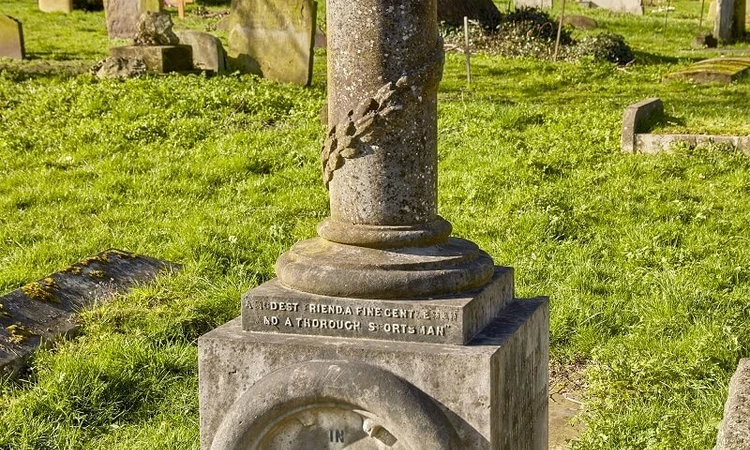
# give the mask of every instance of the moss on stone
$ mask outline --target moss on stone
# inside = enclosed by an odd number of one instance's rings
[[[104,272],[100,270],[92,270],[89,272],[89,276],[92,278],[97,279],[104,279],[106,276],[105,272]]]
[[[60,300],[49,290],[52,288],[60,288],[52,279],[52,284],[47,284],[46,279],[41,282],[35,282],[29,283],[21,287],[22,293],[32,300],[40,301],[48,303],[60,303]]]
[[[36,335],[36,334],[20,323],[16,323],[5,328],[9,335],[9,342],[16,344],[20,344],[24,342],[29,338]]]

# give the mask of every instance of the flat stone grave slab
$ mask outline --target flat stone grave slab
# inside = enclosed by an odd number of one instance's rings
[[[12,17],[0,14],[0,58],[23,59],[25,55],[24,43],[22,27],[21,23]]]
[[[727,83],[734,81],[750,72],[750,57],[727,57],[723,58],[714,58],[701,61],[680,71],[669,74],[666,78],[670,79],[685,80],[700,83],[712,82]]]
[[[140,59],[144,61],[147,71],[153,73],[185,72],[193,70],[193,60],[192,47],[189,45],[172,45],[140,46],[135,45],[129,46],[114,47],[110,49],[110,56],[115,57],[120,57],[128,59]]]
[[[0,375],[15,376],[22,370],[28,357],[40,346],[60,337],[72,334],[76,331],[75,314],[82,309],[123,292],[138,284],[154,280],[161,272],[179,269],[178,265],[148,257],[114,249],[109,249],[41,279],[25,285],[0,298]]]

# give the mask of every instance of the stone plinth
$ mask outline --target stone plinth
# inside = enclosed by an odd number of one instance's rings
[[[312,76],[313,49],[316,21],[316,3],[310,0],[232,0],[228,35],[229,45],[228,56],[234,68],[276,81],[306,85],[310,83]]]
[[[114,47],[110,49],[110,56],[131,59],[140,59],[144,61],[148,72],[155,73],[161,73],[189,71],[193,69],[192,62],[192,48],[188,45],[164,45],[160,46],[130,46]]]
[[[0,14],[0,58],[24,59],[25,55],[23,32],[21,23],[12,17]]]
[[[73,10],[73,0],[38,0],[38,6],[40,11],[49,13],[54,12],[71,13]]]
[[[205,450],[233,450],[256,448],[268,450],[340,449],[344,448],[375,449],[534,450],[547,448],[547,415],[548,305],[545,299],[514,301],[468,345],[463,346],[245,332],[237,319],[203,336],[199,341],[201,448]],[[411,445],[414,424],[424,424],[423,442]],[[442,438],[435,438],[432,425],[450,423]],[[310,361],[324,362],[326,368],[313,373],[304,364]],[[384,446],[390,435],[397,440],[395,447]],[[450,446],[451,430],[458,438],[457,445]],[[253,432],[260,418],[264,431]],[[424,410],[433,410],[441,414],[431,416]],[[278,435],[286,437],[280,445]],[[383,398],[372,398],[383,392]],[[354,376],[345,375],[353,369]]]
[[[430,299],[408,300],[359,299],[308,294],[287,288],[275,279],[247,292],[242,299],[242,322],[244,330],[288,334],[319,335],[415,342],[445,343],[462,345],[468,342],[487,326],[513,298],[513,273],[511,268],[496,268],[492,283],[478,289],[459,294]]]

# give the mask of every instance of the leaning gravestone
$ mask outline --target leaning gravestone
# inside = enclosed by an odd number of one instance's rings
[[[548,304],[546,299],[522,300],[514,298],[513,269],[495,266],[491,258],[470,241],[451,237],[452,225],[437,214],[437,91],[443,68],[444,50],[438,33],[435,0],[415,0],[393,4],[379,0],[329,0],[328,5],[328,133],[322,152],[323,181],[330,193],[331,216],[318,225],[318,237],[298,243],[276,261],[277,278],[243,294],[242,316],[201,337],[199,346],[201,445],[202,450],[290,450],[357,449],[432,450],[547,449]]]
[[[24,59],[25,55],[23,32],[21,23],[12,17],[0,14],[0,58]]]
[[[308,0],[232,0],[228,35],[229,45],[228,56],[235,68],[245,72],[253,73],[275,81],[308,85],[312,77],[313,48],[316,25],[316,2]]]
[[[49,13],[54,12],[71,13],[73,10],[73,0],[38,0],[38,6],[40,11]]]
[[[108,34],[110,39],[133,39],[137,32],[137,28],[138,20],[144,12],[161,12],[161,0],[105,0],[105,13],[106,17]]]

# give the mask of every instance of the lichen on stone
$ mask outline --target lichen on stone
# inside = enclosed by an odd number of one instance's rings
[[[1,302],[0,304],[0,318],[10,318],[11,316],[10,312],[6,310],[3,304]]]
[[[16,344],[20,344],[24,342],[29,338],[36,335],[36,334],[20,323],[16,323],[5,328],[9,336],[9,342]]]
[[[53,278],[49,277],[39,282],[35,282],[29,283],[21,287],[21,292],[29,298],[29,299],[49,303],[60,303],[60,301],[51,290],[54,289],[59,289],[59,287]]]
[[[106,276],[105,272],[104,272],[100,270],[92,270],[89,272],[89,276],[92,278],[97,279],[104,279]]]

